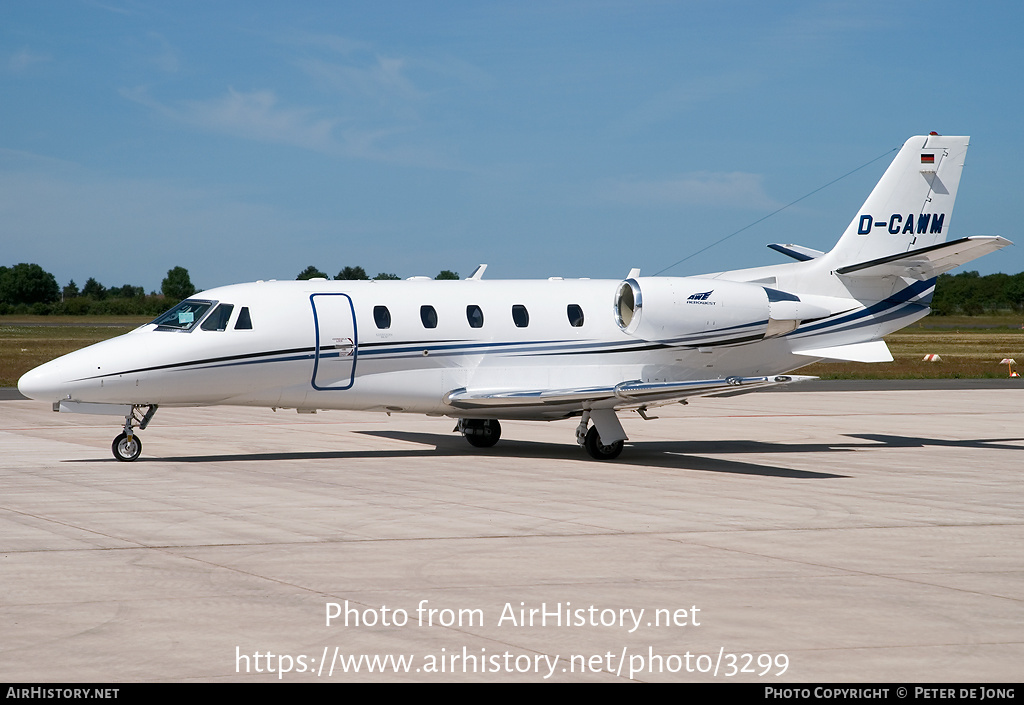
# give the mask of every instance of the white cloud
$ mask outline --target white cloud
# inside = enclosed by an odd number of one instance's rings
[[[179,119],[203,128],[227,133],[261,141],[290,144],[318,151],[329,150],[333,145],[332,131],[334,126],[332,121],[314,118],[314,110],[299,108],[286,108],[279,105],[277,96],[273,91],[263,90],[246,93],[231,89],[222,97],[204,101],[186,101],[176,112]]]
[[[762,175],[743,172],[692,172],[672,178],[660,180],[622,180],[610,183],[601,189],[603,198],[615,202],[632,205],[663,205],[667,206],[678,205],[729,206],[744,208],[773,208],[779,205],[764,192]]]
[[[406,125],[382,126],[376,121],[372,127],[358,127],[353,120],[319,117],[320,111],[312,108],[283,106],[274,90],[243,92],[230,89],[222,96],[205,100],[189,100],[171,104],[162,103],[153,98],[145,87],[120,90],[123,97],[151,108],[166,118],[201,130],[259,142],[288,145],[332,156],[396,163],[429,168],[462,169],[455,161],[428,147],[409,145],[407,139],[400,143],[414,128]]]
[[[160,47],[152,60],[161,71],[168,74],[174,74],[178,72],[180,68],[180,62],[177,49],[162,36],[156,33],[150,33],[150,37]]]
[[[415,88],[411,82],[404,74],[406,63],[404,59],[375,56],[371,63],[361,66],[327,61],[320,59],[300,59],[295,63],[306,73],[330,88],[344,94],[349,94],[364,100],[369,99],[378,104],[387,101],[398,99],[407,101],[419,99],[423,94]]]
[[[231,89],[223,96],[203,101],[193,100],[171,105],[161,103],[151,97],[145,88],[122,89],[122,96],[153,109],[168,118],[200,129],[263,142],[287,144],[315,151],[333,152],[339,148],[333,136],[334,121],[316,118],[312,109],[286,108],[279,105],[276,93],[268,90],[241,92]]]
[[[51,61],[52,57],[46,54],[39,54],[23,48],[11,56],[7,62],[7,68],[11,73],[20,74],[24,73],[34,66]]]

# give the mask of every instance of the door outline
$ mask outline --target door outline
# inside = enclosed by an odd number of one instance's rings
[[[354,307],[350,296],[343,293],[316,293],[310,295],[314,321],[315,336],[314,363],[310,385],[317,391],[344,391],[353,387],[358,353],[358,340]],[[321,361],[340,360],[351,357],[351,366],[348,372],[347,384],[337,384],[345,380],[344,371],[336,383],[325,386],[318,384]],[[319,311],[317,297],[328,297],[320,302]],[[321,336],[323,332],[324,344],[321,346]]]

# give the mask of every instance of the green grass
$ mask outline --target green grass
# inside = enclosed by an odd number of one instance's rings
[[[1001,378],[1009,376],[1008,366],[999,364],[1002,359],[1011,358],[1024,365],[1024,333],[1019,324],[1007,323],[1005,317],[929,317],[920,323],[885,337],[894,358],[892,363],[821,362],[802,368],[799,373],[819,376],[824,379],[920,379],[943,378]],[[941,362],[927,362],[922,359],[929,354],[938,354]]]
[[[904,330],[909,331],[927,330],[932,331],[995,329],[1020,330],[1024,327],[1024,315],[1006,313],[1008,314],[990,314],[974,316],[961,315],[945,316],[930,315]]]
[[[147,317],[117,317],[113,316],[79,317],[18,316],[0,316],[0,387],[16,386],[18,378],[30,369],[62,355],[127,332],[151,319]]]

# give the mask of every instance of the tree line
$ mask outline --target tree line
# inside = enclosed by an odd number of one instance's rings
[[[162,280],[160,292],[153,291],[147,294],[142,286],[128,284],[107,288],[91,276],[81,288],[73,279],[63,287],[59,286],[54,276],[37,264],[21,263],[10,267],[0,266],[0,314],[69,315],[148,315],[157,316],[195,293],[197,289],[191,282],[187,269],[178,265],[167,272],[167,276]],[[336,275],[335,280],[366,280],[370,278],[362,266],[346,266]],[[331,279],[312,264],[295,278],[304,281],[315,278]],[[443,269],[434,279],[459,279],[458,272]],[[383,272],[372,278],[378,280],[399,280],[399,275]]]
[[[54,276],[35,264],[20,263],[11,267],[0,266],[0,314],[73,315],[158,315],[196,292],[186,268],[179,266],[170,269],[161,284],[160,292],[145,293],[144,287],[127,284],[108,288],[90,277],[80,289],[73,279],[64,287],[59,286]],[[934,315],[976,315],[1001,312],[1024,313],[1024,272],[1013,275],[999,273],[983,276],[976,271],[967,271],[955,275],[943,274],[938,277],[935,294],[931,305]],[[362,266],[346,266],[338,272],[334,280],[370,280]],[[296,276],[297,281],[331,277],[311,264]],[[443,270],[434,279],[458,280],[458,272]],[[382,272],[372,278],[376,280],[400,280],[396,274]]]
[[[938,277],[935,294],[931,305],[934,315],[951,315],[955,314],[974,315],[1003,312],[1024,313],[1024,272],[1012,275],[1000,273],[982,276],[976,271],[967,271],[955,275],[943,274]]]
[[[345,266],[333,279],[338,280],[369,280],[370,278],[364,268],[360,266]],[[308,280],[316,278],[330,279],[330,277],[314,265],[310,265],[297,276],[296,280]],[[459,273],[449,270],[443,270],[433,279],[440,280],[459,280]],[[373,277],[374,280],[398,280],[402,278],[395,274],[382,272]]]
[[[64,287],[59,286],[54,276],[37,264],[21,263],[10,267],[0,266],[0,314],[69,315],[158,315],[196,292],[187,270],[179,266],[173,267],[162,281],[160,294],[154,291],[147,295],[143,287],[129,284],[108,288],[99,283],[95,278],[89,278],[81,290],[73,279]]]

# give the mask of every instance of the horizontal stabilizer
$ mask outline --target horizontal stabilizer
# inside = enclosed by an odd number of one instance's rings
[[[925,281],[972,260],[1000,249],[1013,243],[1003,238],[996,236],[973,236],[897,254],[839,268],[835,271],[841,275],[861,277],[898,276],[912,278]]]
[[[890,362],[894,360],[886,344],[882,339],[874,341],[836,346],[797,350],[792,351],[796,354],[811,357],[844,361],[865,362],[869,363],[878,362]]]
[[[807,261],[821,256],[825,253],[815,249],[793,244],[769,244],[767,247],[799,261]]]
[[[457,409],[483,409],[505,407],[544,407],[570,404],[588,408],[592,404],[602,407],[626,407],[680,399],[740,388],[749,389],[801,381],[814,377],[787,375],[785,376],[737,377],[679,382],[644,382],[637,380],[623,382],[613,386],[567,389],[537,390],[468,390],[464,388],[453,390],[444,396],[445,403]]]

